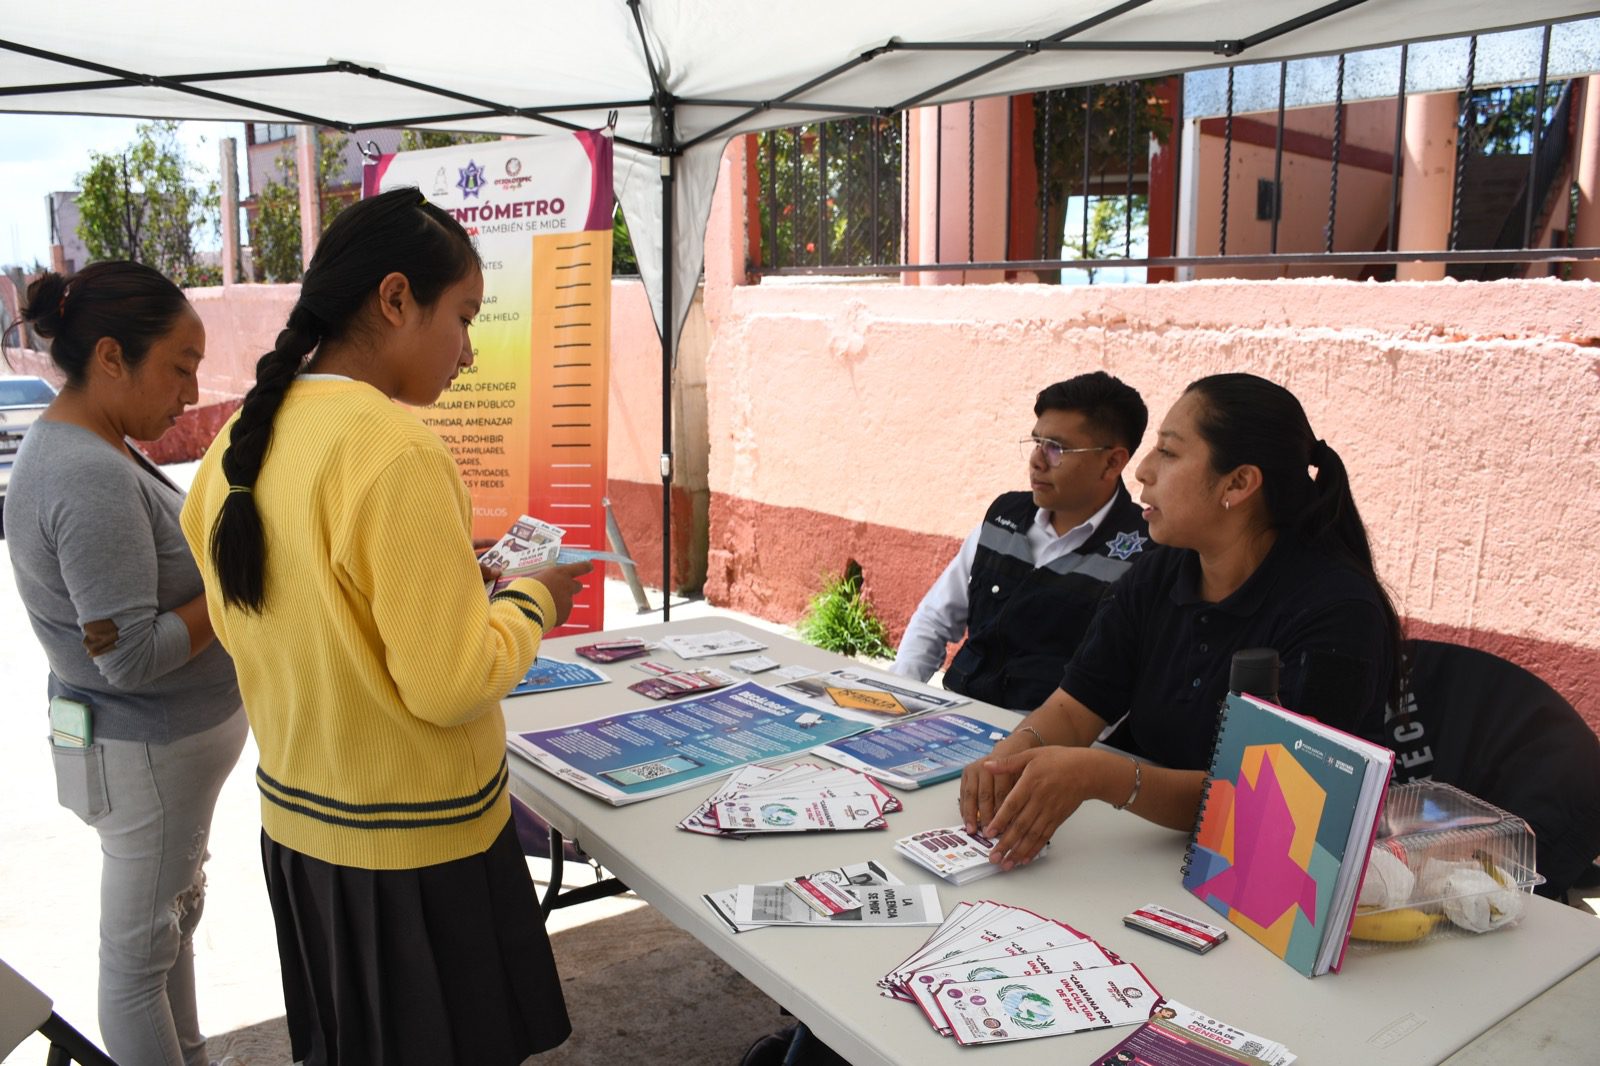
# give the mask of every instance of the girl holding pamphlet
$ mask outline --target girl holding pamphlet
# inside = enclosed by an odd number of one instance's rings
[[[18,591],[49,663],[51,746],[58,800],[97,832],[101,854],[98,1013],[101,1035],[110,1054],[120,1063],[205,1066],[207,1059],[197,1014],[192,940],[204,908],[206,847],[217,798],[242,749],[247,730],[230,656],[213,639],[202,582],[179,525],[184,493],[130,443],[158,440],[198,397],[196,377],[207,339],[201,320],[178,286],[147,265],[106,260],[66,278],[50,272],[31,283],[21,318],[51,342],[51,359],[66,379],[60,392],[27,431],[12,469],[4,511],[5,531]],[[57,902],[47,922],[68,923]]]
[[[990,860],[1007,868],[1030,861],[1080,804],[1094,798],[1174,829],[1191,829],[1201,800],[1221,699],[1227,694],[1231,655],[1243,648],[1274,648],[1283,664],[1280,689],[1284,705],[1366,739],[1380,740],[1384,705],[1396,685],[1400,634],[1397,616],[1374,572],[1371,551],[1341,459],[1313,430],[1299,401],[1287,389],[1254,375],[1235,373],[1205,377],[1191,384],[1161,424],[1155,448],[1136,468],[1151,537],[1164,548],[1147,556],[1111,590],[1053,695],[963,775],[959,807],[967,828],[998,839]],[[1114,740],[1140,757],[1091,747],[1103,730],[1127,715]]]
[[[183,529],[203,569],[216,636],[234,655],[247,714],[258,741],[264,864],[276,926],[293,1056],[308,1066],[511,1065],[563,1041],[570,1031],[547,934],[511,819],[501,700],[533,663],[543,633],[564,621],[588,563],[550,567],[487,598],[471,545],[469,496],[442,441],[405,405],[430,405],[474,357],[469,331],[483,296],[482,264],[461,224],[409,187],[346,207],[323,235],[285,329],[258,364],[256,385],[205,456],[183,515]]]

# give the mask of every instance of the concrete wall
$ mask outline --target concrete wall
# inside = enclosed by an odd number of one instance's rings
[[[1592,543],[1600,515],[1600,291],[1590,282],[1359,283],[1326,279],[1104,287],[999,286],[933,289],[857,284],[737,287],[709,353],[710,553],[707,597],[777,619],[796,617],[824,571],[837,571],[852,556],[862,562],[871,594],[892,628],[898,629],[994,494],[1025,485],[1015,442],[1030,431],[1032,395],[1043,383],[1103,368],[1142,390],[1157,421],[1191,379],[1220,370],[1246,370],[1280,381],[1302,398],[1315,429],[1345,457],[1383,576],[1415,635],[1465,641],[1507,656],[1541,673],[1600,725],[1600,577]]]
[[[1600,514],[1600,290],[1593,282],[1364,283],[1336,280],[1206,281],[1148,286],[908,286],[870,282],[745,284],[741,142],[727,156],[708,234],[705,284],[691,312],[675,374],[674,573],[679,586],[693,587],[702,558],[708,599],[783,621],[796,618],[824,574],[860,560],[875,603],[895,633],[995,493],[1025,484],[1015,442],[1030,429],[1032,396],[1043,383],[1102,367],[1141,389],[1156,421],[1191,379],[1219,370],[1249,370],[1283,382],[1301,397],[1317,431],[1345,456],[1385,579],[1414,635],[1463,641],[1504,655],[1540,673],[1600,725],[1600,572],[1592,545]],[[609,490],[626,539],[648,582],[660,580],[660,344],[638,283],[623,281],[613,296]],[[217,404],[243,392],[294,299],[295,286],[238,286],[190,293],[209,328],[203,397]],[[227,410],[194,414],[196,439]]]

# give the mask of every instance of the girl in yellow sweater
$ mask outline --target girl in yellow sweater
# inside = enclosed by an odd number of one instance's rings
[[[216,636],[234,658],[246,710],[259,747],[264,865],[276,926],[293,1054],[307,1066],[492,1066],[517,1063],[564,1040],[570,1029],[537,900],[510,819],[501,699],[529,668],[544,632],[564,621],[586,564],[550,568],[487,599],[471,546],[469,497],[445,445],[404,405],[430,405],[474,356],[468,332],[484,292],[480,261],[460,223],[410,188],[357,203],[340,214],[322,238],[286,327],[257,365],[257,382],[205,457],[183,513],[183,529],[202,570]]]

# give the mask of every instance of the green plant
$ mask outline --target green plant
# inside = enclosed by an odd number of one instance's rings
[[[894,656],[894,649],[888,644],[888,633],[862,592],[863,575],[860,564],[850,559],[842,575],[824,576],[822,590],[811,602],[798,627],[801,638],[812,645],[841,654],[885,658]]]
[[[198,169],[186,159],[174,121],[140,124],[135,142],[118,151],[90,152],[90,167],[78,177],[79,236],[83,239],[91,260],[129,259],[154,267],[182,286],[200,282],[194,237],[215,232],[219,216],[217,183],[204,181]]]

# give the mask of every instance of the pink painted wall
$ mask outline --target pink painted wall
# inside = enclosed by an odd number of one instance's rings
[[[186,294],[205,324],[207,336],[206,356],[201,375],[201,406],[240,398],[254,384],[256,363],[272,346],[299,294],[299,284],[257,284],[187,289]]]
[[[1345,456],[1383,576],[1419,635],[1473,633],[1497,651],[1555,648],[1554,683],[1600,721],[1600,577],[1593,546],[1600,505],[1600,290],[1588,282],[1366,284],[1326,280],[1206,281],[1161,286],[920,288],[857,284],[738,287],[711,346],[707,371],[713,542],[711,596],[737,601],[740,546],[717,544],[717,507],[725,499],[954,538],[967,532],[995,493],[1024,485],[1016,444],[1030,429],[1033,393],[1044,384],[1085,370],[1106,369],[1142,390],[1156,422],[1191,379],[1220,370],[1248,370],[1280,381],[1302,398],[1316,430]]]

